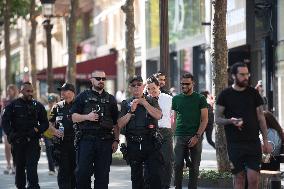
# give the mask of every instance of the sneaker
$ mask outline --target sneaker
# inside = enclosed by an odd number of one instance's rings
[[[6,175],[10,174],[11,168],[12,167],[8,167],[2,172]]]
[[[48,175],[52,176],[56,175],[56,172],[54,171],[50,171],[49,170]]]

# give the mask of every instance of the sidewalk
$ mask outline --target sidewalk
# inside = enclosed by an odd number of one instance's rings
[[[131,189],[130,170],[129,166],[111,166],[110,176],[110,180],[109,189]],[[39,162],[38,168],[39,182],[42,189],[58,189],[57,181],[57,177],[48,175],[48,167],[46,158],[45,153],[42,153]],[[14,180],[15,180],[14,175],[4,175],[3,172],[5,168],[6,164],[4,152],[4,145],[0,143],[0,189],[15,189]],[[207,148],[206,143],[204,146],[201,165],[199,169],[209,169],[216,168],[215,153],[213,149]],[[201,189],[210,189],[208,188],[198,188]],[[182,187],[185,189],[188,187]]]

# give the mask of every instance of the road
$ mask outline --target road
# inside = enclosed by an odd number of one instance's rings
[[[127,166],[111,166],[110,176],[110,180],[109,189],[131,189],[130,172],[130,168]],[[48,167],[46,157],[44,152],[43,152],[39,161],[38,169],[39,179],[41,189],[54,189],[58,188],[57,184],[57,180],[56,176],[48,176]],[[15,189],[14,182],[14,175],[3,175],[3,171],[6,165],[4,154],[4,145],[0,143],[0,189]],[[215,151],[204,139],[203,144],[203,148],[202,159],[200,169],[216,169],[216,162]]]

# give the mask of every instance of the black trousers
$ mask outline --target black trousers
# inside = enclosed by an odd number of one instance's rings
[[[147,181],[149,182],[149,186],[147,186],[151,189],[161,189],[161,179],[162,159],[162,155],[160,151],[161,150],[155,149],[155,148],[153,139],[152,139],[151,136],[143,138],[142,143],[133,142],[127,138],[127,147],[129,158],[131,169],[131,171],[132,189],[144,189],[146,186],[145,184],[144,165],[147,167]]]
[[[38,183],[39,182],[38,177],[37,170],[38,162],[40,155],[40,149],[39,140],[37,139],[33,139],[29,141],[23,140],[18,143],[12,144],[12,151],[16,167],[15,180],[16,187],[19,189],[26,189],[26,178],[28,183],[27,188],[28,189],[39,189],[40,187]]]
[[[58,162],[59,169],[58,171],[58,175],[57,177],[59,189],[75,189],[76,183],[75,177],[76,159],[76,152],[75,150],[73,141],[69,140],[71,141],[63,141],[63,143],[61,145],[61,156]]]

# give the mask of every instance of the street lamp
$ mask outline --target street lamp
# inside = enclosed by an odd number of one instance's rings
[[[41,0],[42,6],[42,11],[43,15],[46,19],[43,23],[44,28],[46,31],[46,38],[47,56],[47,63],[48,61],[47,68],[47,81],[48,93],[49,93],[53,92],[54,88],[53,79],[52,58],[51,42],[52,34],[51,36],[51,31],[53,27],[53,23],[52,25],[50,22],[51,17],[54,15],[54,6],[55,0]]]

